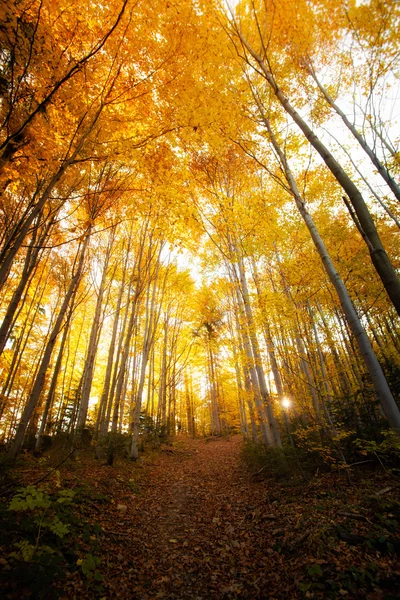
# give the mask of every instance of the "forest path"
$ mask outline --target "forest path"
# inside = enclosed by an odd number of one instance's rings
[[[271,511],[266,499],[265,484],[251,482],[240,466],[239,457],[242,441],[238,435],[228,440],[205,441],[181,438],[173,447],[164,448],[153,463],[145,467],[146,474],[141,493],[135,496],[118,523],[118,530],[123,534],[123,525],[129,536],[114,539],[118,550],[119,567],[111,562],[105,577],[116,597],[149,600],[156,598],[198,600],[275,597],[273,589],[279,587],[278,564],[283,558],[272,549],[275,524],[268,520]]]
[[[390,471],[352,470],[352,486],[341,471],[317,474],[306,482],[287,477],[259,479],[257,471],[253,476],[239,458],[243,442],[239,435],[229,439],[197,440],[181,437],[171,446],[163,446],[156,452],[147,451],[136,463],[118,457],[112,467],[94,459],[92,451],[65,462],[60,470],[45,466],[33,457],[25,457],[19,480],[27,485],[45,477],[44,490],[76,489],[75,513],[81,533],[77,539],[71,539],[72,564],[58,584],[63,591],[62,600],[298,600],[305,598],[328,600],[346,597],[352,600],[385,600],[400,599],[399,537],[400,509],[400,488],[398,478]],[[94,554],[103,580],[87,579],[78,567],[85,554]],[[26,589],[8,598],[31,597]],[[84,534],[83,523],[101,526],[88,531]],[[14,551],[13,537],[8,551]],[[61,596],[48,594],[48,600]]]

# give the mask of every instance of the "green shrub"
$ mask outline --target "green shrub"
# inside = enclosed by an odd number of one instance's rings
[[[400,438],[395,431],[391,430],[381,431],[378,440],[367,440],[358,438],[354,440],[354,444],[360,454],[378,462],[383,466],[396,469],[400,468]]]
[[[100,454],[106,456],[106,461],[109,466],[112,466],[116,457],[124,457],[127,453],[130,438],[127,434],[115,432],[116,433],[109,432],[106,436],[98,441],[98,450],[100,450]]]
[[[294,448],[290,446],[284,446],[283,448],[267,447],[259,443],[251,441],[247,441],[242,449],[241,458],[246,465],[254,474],[258,474],[267,477],[272,477],[278,480],[285,479],[302,475],[302,470],[300,466],[300,453]]]
[[[13,594],[24,588],[30,589],[31,598],[57,597],[57,590],[61,588],[61,583],[68,571],[79,571],[84,580],[99,582],[102,578],[98,568],[99,559],[92,554],[98,549],[98,536],[102,529],[97,525],[91,526],[81,520],[77,513],[78,498],[73,490],[63,489],[51,494],[47,490],[31,485],[19,490],[11,500],[8,506],[3,504],[0,510],[0,521],[1,525],[0,542],[3,558],[0,574],[1,587],[9,593]]]

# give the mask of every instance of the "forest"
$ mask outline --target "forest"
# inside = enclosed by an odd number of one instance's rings
[[[8,598],[240,599],[245,598],[398,598],[399,570],[400,466],[400,147],[400,5],[398,0],[107,0],[8,0],[0,5],[0,522],[0,581]]]

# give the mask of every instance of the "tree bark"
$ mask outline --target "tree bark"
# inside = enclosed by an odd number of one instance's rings
[[[138,445],[140,422],[140,418],[142,399],[145,381],[146,369],[151,348],[153,343],[161,308],[161,303],[156,315],[155,310],[156,294],[160,264],[161,252],[164,244],[160,242],[154,273],[154,277],[152,294],[150,299],[150,287],[149,285],[146,306],[146,317],[144,331],[144,337],[140,378],[136,395],[136,401],[133,418],[133,423],[131,424],[132,438],[129,456],[135,461],[139,456],[139,449]],[[165,287],[166,279],[164,279],[164,284],[162,294],[163,295]]]
[[[277,154],[299,211],[309,231],[315,246],[322,261],[327,274],[338,295],[344,314],[356,340],[360,352],[379,398],[383,411],[391,426],[400,434],[400,411],[394,399],[383,372],[374,352],[369,339],[363,327],[345,286],[333,263],[326,247],[300,194],[297,185],[286,158],[271,129],[268,119],[263,115],[264,122],[268,130],[272,143]]]
[[[68,337],[71,319],[72,315],[72,311],[70,310],[66,320],[56,362],[54,369],[50,386],[45,404],[37,437],[35,446],[36,450],[40,450],[42,445],[43,437],[45,430],[48,426],[48,416],[53,403],[59,374],[61,369],[62,361],[64,357],[64,349]]]
[[[6,344],[13,325],[14,317],[24,291],[28,283],[38,264],[38,259],[42,250],[41,245],[44,244],[53,223],[51,220],[47,225],[41,235],[37,238],[37,228],[33,230],[31,241],[28,247],[20,280],[9,304],[0,329],[0,353],[1,355]]]
[[[363,136],[358,132],[356,128],[349,120],[345,114],[335,102],[325,88],[318,79],[314,69],[310,62],[308,64],[309,72],[316,83],[323,96],[327,102],[341,118],[343,122],[352,134],[358,143],[370,159],[372,163],[393,193],[399,202],[400,200],[400,187],[392,177],[384,165],[380,161],[375,153],[370,147]]]
[[[278,85],[272,73],[263,59],[251,46],[235,24],[235,30],[243,45],[258,65],[264,78],[268,83],[276,97],[284,109],[288,113],[323,160],[348,197],[353,207],[364,235],[364,240],[368,248],[372,262],[397,312],[400,317],[400,281],[383,245],[371,215],[360,191],[328,149],[320,140],[300,115],[289,102]]]
[[[98,344],[100,331],[102,326],[101,317],[102,307],[106,281],[112,246],[114,239],[114,232],[112,232],[107,248],[104,260],[102,275],[97,298],[94,316],[92,324],[82,379],[82,390],[77,420],[76,433],[78,438],[82,435],[86,422],[89,403],[90,393],[92,385],[95,360]]]
[[[49,365],[58,334],[65,318],[66,311],[70,302],[76,293],[79,282],[82,274],[86,250],[89,242],[91,230],[90,229],[86,232],[84,241],[79,251],[78,261],[78,265],[75,272],[72,277],[69,287],[65,296],[45,349],[45,351],[30,394],[27,404],[23,412],[16,434],[8,452],[8,457],[13,459],[21,448],[27,428],[44,386],[46,373]]]
[[[263,444],[269,446],[273,445],[273,440],[272,435],[267,417],[265,413],[257,374],[254,363],[254,357],[248,333],[247,327],[242,324],[244,317],[243,299],[238,289],[236,280],[233,282],[236,298],[237,311],[242,318],[238,318],[237,324],[238,328],[238,333],[241,338],[246,357],[246,363],[244,367],[245,371],[245,381],[250,380],[255,406],[261,430]],[[252,425],[255,423],[254,418],[252,418]],[[249,414],[253,417],[252,409]],[[249,409],[251,404],[249,399]],[[255,433],[253,428],[253,438]]]
[[[256,370],[261,393],[264,403],[273,438],[274,445],[282,446],[280,434],[274,413],[264,374],[258,340],[256,335],[253,314],[249,296],[246,276],[242,257],[236,252],[236,259],[239,271],[239,280],[240,280],[245,312],[248,323],[249,334],[254,356]]]
[[[73,152],[60,166],[57,172],[54,174],[40,198],[29,213],[22,218],[19,223],[10,234],[0,253],[0,290],[2,288],[7,279],[15,257],[22,245],[27,235],[32,224],[43,209],[46,203],[50,198],[53,191],[67,170],[75,161],[83,147],[85,142],[95,126],[104,107],[102,104],[98,109],[93,117],[91,122],[86,130],[82,135]]]

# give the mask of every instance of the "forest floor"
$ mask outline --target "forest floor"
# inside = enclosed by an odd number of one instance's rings
[[[329,598],[354,598],[383,599],[400,598],[400,575],[398,531],[399,483],[385,472],[359,476],[351,487],[342,475],[323,475],[303,485],[259,479],[249,474],[240,459],[242,441],[239,435],[233,438],[208,441],[180,438],[172,445],[147,455],[135,464],[119,460],[113,468],[85,458],[67,462],[57,473],[57,484],[65,488],[76,488],[84,483],[88,499],[79,507],[85,519],[100,524],[99,569],[104,579],[101,584],[86,582],[77,571],[67,573],[61,598],[93,598],[195,600]],[[32,482],[40,471],[33,465],[20,472],[26,483]]]

